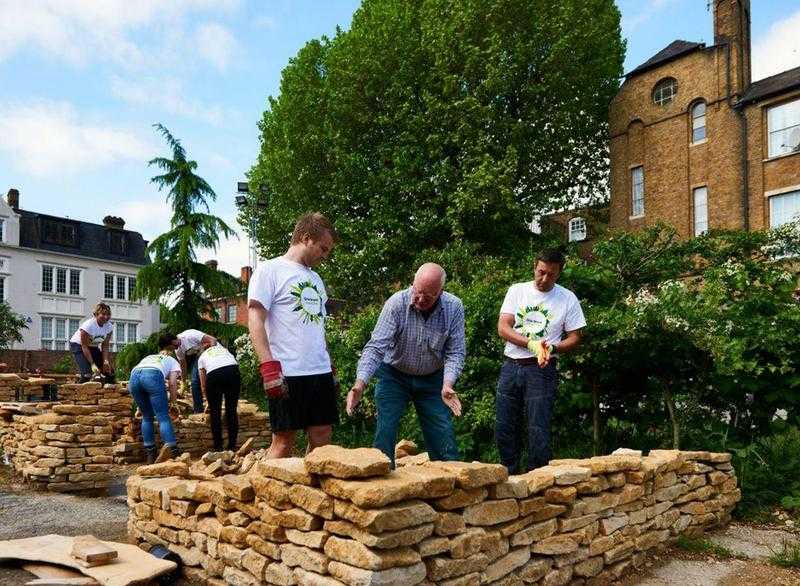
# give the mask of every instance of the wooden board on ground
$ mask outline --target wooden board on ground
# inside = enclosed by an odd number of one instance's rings
[[[0,541],[0,559],[15,559],[56,564],[76,569],[84,575],[92,578],[103,586],[128,586],[146,583],[158,576],[176,569],[176,563],[157,558],[133,545],[113,542],[101,542],[118,552],[118,558],[105,565],[89,568],[81,567],[76,559],[70,555],[73,541],[72,537],[51,534],[32,538]]]

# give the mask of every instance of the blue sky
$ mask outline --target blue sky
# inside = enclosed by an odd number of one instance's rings
[[[154,173],[145,162],[166,149],[150,125],[161,121],[179,138],[219,196],[212,210],[235,226],[234,187],[255,160],[259,147],[257,125],[268,96],[278,94],[281,70],[307,39],[333,34],[337,25],[347,29],[358,0],[59,0],[0,0],[0,190],[20,188],[22,208],[97,222],[108,213],[126,218],[128,227],[151,239],[168,227],[169,209],[149,179]],[[628,71],[677,38],[713,43],[711,16],[705,0],[618,0],[628,49],[624,70]],[[752,23],[754,78],[760,78],[800,65],[800,6],[796,0],[753,0]],[[246,238],[225,243],[218,252],[204,251],[201,258],[218,258],[222,267],[235,273],[248,259]]]

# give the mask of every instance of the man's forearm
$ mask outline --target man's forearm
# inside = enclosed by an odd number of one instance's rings
[[[248,316],[248,326],[251,340],[255,352],[261,363],[265,362],[272,361],[273,357],[270,349],[268,336],[264,324],[267,315],[262,315],[257,311],[250,309]]]
[[[527,348],[528,338],[518,333],[511,327],[505,324],[501,324],[498,328],[498,333],[501,338],[513,344],[523,348]]]
[[[564,354],[572,352],[576,350],[579,346],[581,342],[581,337],[578,335],[574,335],[568,334],[564,339],[560,341],[555,345],[556,349],[559,354]]]

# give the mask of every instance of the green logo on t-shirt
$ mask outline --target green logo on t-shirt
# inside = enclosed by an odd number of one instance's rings
[[[536,339],[540,339],[545,336],[551,319],[551,312],[540,303],[534,306],[525,306],[518,309],[515,315],[515,324],[514,329],[531,338]]]
[[[316,285],[310,281],[303,281],[293,286],[290,292],[296,299],[294,310],[300,312],[303,323],[320,323],[324,316],[322,296]]]

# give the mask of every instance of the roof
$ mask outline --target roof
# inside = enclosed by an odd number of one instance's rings
[[[800,88],[800,66],[763,79],[753,82],[741,98],[738,105],[742,106],[748,103],[755,102],[796,88]]]
[[[149,259],[145,253],[147,243],[140,233],[117,228],[111,228],[97,224],[18,209],[20,216],[20,246],[30,248],[75,255],[83,257],[140,265],[149,264]],[[54,242],[50,239],[45,239],[45,226],[49,223],[60,226],[64,225],[73,229],[76,237],[74,245]],[[125,254],[112,253],[112,233],[121,234],[118,238],[124,242]]]
[[[682,40],[675,40],[666,47],[657,53],[655,55],[626,74],[626,78],[642,73],[673,60],[683,55],[696,50],[705,48],[705,43],[700,43],[690,42]]]

